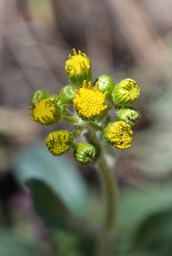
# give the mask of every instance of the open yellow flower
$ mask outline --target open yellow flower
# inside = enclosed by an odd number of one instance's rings
[[[116,147],[117,148],[123,149],[128,148],[132,145],[131,144],[133,132],[130,125],[125,123],[126,122],[120,121],[116,121],[118,122],[111,122],[107,124],[103,131],[103,136],[106,140],[108,142],[112,145]]]
[[[85,120],[90,120],[100,115],[100,114],[103,110],[107,108],[108,107],[104,105],[106,98],[107,92],[102,93],[102,92],[99,91],[99,87],[97,82],[94,88],[92,86],[90,81],[87,86],[86,81],[84,81],[83,86],[83,87],[79,89],[76,93],[75,97],[73,101],[75,109],[80,117]]]
[[[74,48],[73,51],[74,55],[69,54],[69,57],[65,64],[65,70],[67,74],[69,80],[72,84],[82,86],[82,84],[84,80],[88,81],[91,79],[92,73],[91,64],[90,60],[86,54],[81,52],[79,49],[78,54]]]

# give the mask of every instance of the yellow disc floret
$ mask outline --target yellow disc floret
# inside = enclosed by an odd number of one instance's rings
[[[42,124],[43,125],[48,125],[57,123],[61,120],[62,116],[62,112],[61,108],[50,99],[42,99],[44,100],[37,101],[37,103],[31,108],[32,110],[31,115],[33,120]]]
[[[83,86],[83,87],[79,89],[76,93],[75,97],[73,101],[75,109],[80,117],[85,120],[90,120],[100,115],[100,114],[103,110],[107,108],[108,107],[104,105],[106,98],[107,92],[102,93],[99,90],[98,82],[93,88],[90,81],[87,86],[86,81],[84,81]]]
[[[103,135],[107,142],[108,142],[112,145],[118,148],[122,149],[129,148],[131,145],[132,137],[133,133],[130,125],[125,123],[126,122],[120,121],[116,121],[118,122],[112,122],[108,123],[106,127],[105,127],[103,131]]]
[[[81,52],[79,49],[78,54],[74,48],[73,51],[74,55],[69,54],[69,59],[66,61],[65,66],[65,70],[68,76],[69,81],[73,84],[81,86],[84,80],[88,81],[90,80],[92,75],[91,64],[90,60],[86,54]]]
[[[70,149],[73,141],[73,138],[72,133],[66,130],[58,130],[60,131],[55,131],[51,133],[50,133],[46,139],[46,144],[50,152],[54,155],[58,156],[64,153]]]

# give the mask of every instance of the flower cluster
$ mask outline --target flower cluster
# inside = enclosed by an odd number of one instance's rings
[[[70,84],[63,87],[58,94],[54,94],[52,95],[43,90],[37,90],[33,95],[31,101],[31,115],[33,120],[43,125],[55,125],[64,119],[72,125],[71,130],[56,130],[47,135],[46,142],[47,147],[52,154],[58,156],[73,148],[74,159],[81,164],[89,164],[95,162],[100,152],[100,147],[97,146],[97,141],[103,143],[107,142],[114,147],[121,149],[130,148],[133,137],[133,133],[132,129],[139,117],[139,113],[135,108],[131,106],[138,98],[141,90],[134,80],[127,78],[115,84],[112,78],[108,75],[104,74],[98,77],[94,83],[91,83],[92,73],[91,62],[88,56],[80,51],[73,50],[73,56],[69,54],[69,57],[65,64],[65,70]],[[85,135],[86,141],[81,142],[77,142],[78,137]],[[92,134],[91,139],[87,134]]]

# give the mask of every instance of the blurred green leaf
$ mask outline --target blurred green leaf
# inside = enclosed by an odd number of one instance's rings
[[[82,210],[87,204],[89,196],[88,190],[86,184],[84,180],[78,171],[77,171],[69,160],[69,159],[64,156],[56,157],[52,156],[46,149],[44,144],[35,144],[19,153],[16,157],[14,161],[14,173],[18,180],[23,184],[25,184],[31,180],[35,180],[40,181],[49,187],[52,191],[72,214],[76,216],[82,215]],[[38,189],[36,190],[36,182],[32,186],[30,181],[30,184],[38,193]],[[44,201],[45,194],[42,190],[42,198],[39,199]]]
[[[44,221],[45,225],[54,229],[58,227],[62,228],[66,228],[68,225],[68,220],[70,220],[71,222],[72,217],[69,212],[66,208],[62,201],[59,200],[59,199],[52,191],[47,185],[40,181],[36,180],[28,180],[30,181],[26,184],[31,188],[33,198],[34,206],[35,209],[39,215]]]
[[[67,233],[67,232],[62,231],[58,231],[56,234],[56,238],[55,236],[54,238],[56,242],[58,247],[59,255],[72,256],[81,256],[78,251],[78,242],[79,238],[76,235]]]
[[[131,234],[137,230],[139,226],[144,221],[153,214],[168,208],[172,206],[172,185],[164,185],[158,184],[156,185],[152,184],[150,185],[146,185],[140,188],[135,188],[127,189],[121,194],[119,204],[119,210],[118,217],[119,215],[118,224],[119,232],[126,235]]]
[[[37,256],[41,255],[37,248],[36,248],[35,244],[33,244],[27,241],[22,239],[22,238],[17,236],[16,234],[9,231],[3,230],[1,230],[0,233],[0,255],[3,256]]]
[[[43,220],[46,226],[50,227],[52,230],[57,231],[54,234],[56,242],[58,249],[59,255],[72,256],[79,256],[83,255],[88,256],[94,255],[93,253],[95,249],[96,243],[96,239],[94,231],[90,230],[83,221],[73,218],[63,204],[53,193],[50,188],[43,183],[39,181],[34,180],[34,181],[30,180],[28,184],[32,192],[34,205],[37,212]]]
[[[142,187],[142,189],[127,189],[121,196],[120,200],[119,213],[118,232],[119,232],[117,248],[118,253],[122,256],[124,255],[131,256],[154,255],[159,256],[168,256],[172,255],[172,189],[172,185],[155,184],[157,185],[151,185]]]
[[[155,254],[161,256],[167,256],[172,255],[172,206],[171,208],[157,212],[157,213],[153,214],[143,222],[136,233],[134,241],[132,248],[132,250],[146,250],[151,252],[151,251]]]

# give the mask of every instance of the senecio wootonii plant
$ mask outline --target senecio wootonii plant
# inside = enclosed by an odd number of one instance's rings
[[[54,126],[52,132],[46,137],[46,145],[49,151],[55,156],[60,156],[69,150],[73,150],[73,155],[76,161],[81,165],[94,164],[98,169],[104,181],[104,187],[106,191],[106,214],[105,227],[110,231],[114,226],[116,215],[116,187],[112,173],[111,167],[109,165],[107,156],[108,154],[107,145],[111,148],[124,149],[130,148],[133,138],[133,127],[136,123],[139,117],[139,113],[132,105],[139,97],[140,93],[140,89],[136,82],[129,78],[124,79],[115,84],[112,77],[106,74],[101,75],[93,82],[91,82],[92,74],[92,67],[91,62],[88,56],[80,51],[73,50],[73,55],[70,54],[68,59],[65,63],[65,71],[68,78],[69,84],[63,87],[58,94],[50,94],[44,90],[37,90],[33,95],[31,101],[31,112],[32,120],[44,125],[55,125],[64,120],[70,123],[71,130],[60,130]],[[115,158],[115,154],[110,154],[111,158]]]

